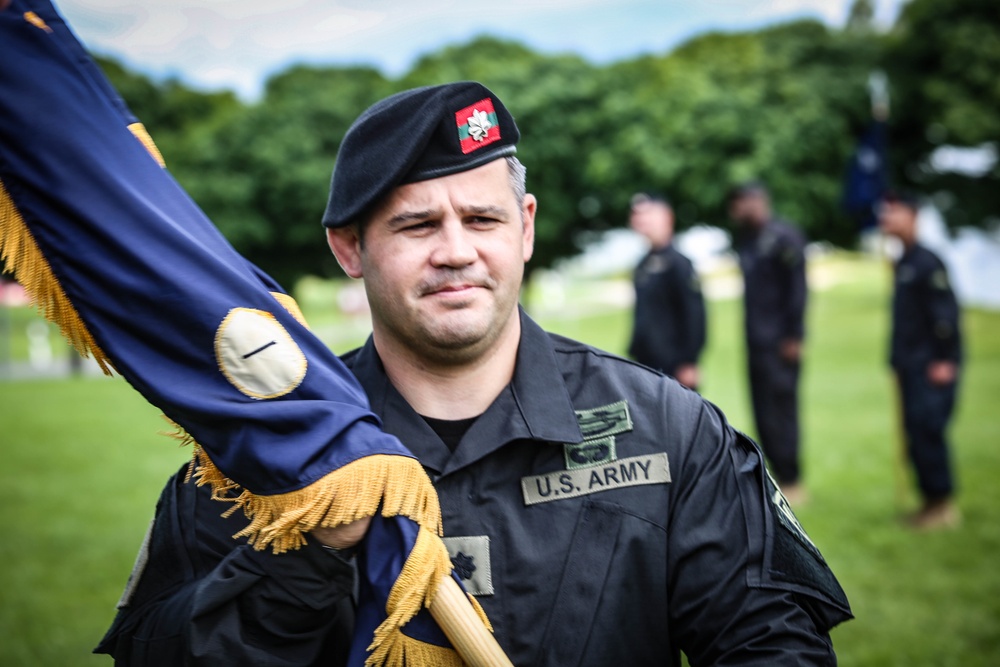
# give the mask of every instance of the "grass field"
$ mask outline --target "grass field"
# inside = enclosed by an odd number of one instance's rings
[[[897,515],[917,502],[908,479],[900,486],[894,398],[884,362],[888,276],[881,262],[838,255],[813,266],[809,329],[803,391],[804,463],[811,499],[798,516],[839,576],[858,618],[833,631],[841,665],[1000,666],[1000,452],[1000,313],[967,310],[964,319],[968,361],[952,435],[964,522],[958,530],[916,535],[899,526]],[[158,432],[165,428],[157,413],[120,379],[80,378],[0,382],[0,504],[0,665],[110,665],[110,660],[88,654],[109,623],[164,479],[189,455]],[[743,369],[739,303],[729,300],[709,303],[710,341],[703,363],[703,394],[722,408],[736,426],[752,432]],[[576,307],[584,316],[538,310],[545,327],[617,352],[624,349],[630,313],[621,309]],[[301,299],[314,326],[340,353],[362,338],[365,327],[330,319],[326,305],[334,297],[329,286],[311,285]],[[574,285],[567,301],[580,306],[594,286]]]

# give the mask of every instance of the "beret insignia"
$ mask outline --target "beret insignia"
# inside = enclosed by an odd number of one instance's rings
[[[455,113],[460,145],[463,153],[468,154],[496,141],[501,138],[499,122],[491,98],[486,98]]]

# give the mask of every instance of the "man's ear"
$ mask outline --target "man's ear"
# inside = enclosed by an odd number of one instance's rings
[[[522,228],[523,261],[528,262],[533,254],[533,250],[535,235],[535,218],[537,210],[537,201],[534,195],[526,193],[522,209],[523,230]]]
[[[344,271],[351,278],[363,278],[361,259],[361,244],[357,228],[352,225],[344,227],[327,229],[327,238],[329,247]]]

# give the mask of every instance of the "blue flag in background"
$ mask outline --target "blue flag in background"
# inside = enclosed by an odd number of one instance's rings
[[[367,599],[362,602],[351,664],[413,661],[425,664],[458,664],[458,659],[423,607],[451,568],[440,534],[440,511],[434,490],[420,465],[397,439],[382,432],[362,389],[347,368],[307,328],[293,300],[269,278],[238,254],[165,170],[151,141],[49,2],[42,0],[14,0],[0,18],[0,259],[81,353],[93,355],[106,371],[115,370],[195,443],[198,483],[211,484],[220,497],[236,486],[243,491],[235,502],[252,520],[243,535],[257,548],[271,547],[278,553],[301,546],[305,531],[375,515],[372,532],[358,559]],[[402,591],[395,581],[403,571],[412,584]]]
[[[842,205],[857,221],[861,229],[873,228],[877,223],[876,206],[888,186],[886,143],[886,122],[873,119],[859,141],[849,163],[845,177]]]

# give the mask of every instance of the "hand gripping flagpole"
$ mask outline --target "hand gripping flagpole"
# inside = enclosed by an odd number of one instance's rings
[[[431,617],[436,615],[469,665],[507,665],[477,604],[457,587],[443,542],[437,494],[419,463],[396,438],[381,431],[362,389],[348,369],[308,330],[293,300],[265,275],[240,256],[167,173],[153,144],[48,0],[0,0],[0,263],[20,281],[42,311],[83,355],[92,355],[105,372],[117,371],[178,428],[178,437],[195,445],[196,480],[246,513],[250,524],[241,533],[255,549],[272,548],[277,554],[301,546],[308,531],[374,517],[359,559],[365,567],[360,584],[370,594],[360,602],[351,665],[456,665],[462,662]],[[390,548],[375,548],[374,531]]]

